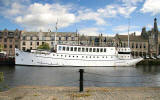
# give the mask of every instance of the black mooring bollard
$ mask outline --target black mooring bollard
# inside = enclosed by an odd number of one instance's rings
[[[80,79],[79,88],[79,92],[83,92],[83,75],[84,69],[79,69],[80,75]]]

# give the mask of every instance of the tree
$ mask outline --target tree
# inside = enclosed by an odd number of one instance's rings
[[[0,43],[0,52],[3,51],[3,47]]]
[[[0,82],[2,82],[4,78],[3,73],[4,72],[0,72]]]
[[[45,44],[40,45],[37,49],[50,50],[50,47],[48,43],[43,43]]]

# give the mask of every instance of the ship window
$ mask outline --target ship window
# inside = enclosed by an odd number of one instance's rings
[[[101,47],[100,52],[103,52],[103,49]]]
[[[78,56],[77,57],[78,59]]]
[[[104,57],[105,56],[101,57],[104,58]]]
[[[63,51],[65,51],[65,47],[63,47]]]
[[[97,48],[97,52],[99,52],[99,48]]]
[[[69,56],[70,58],[70,55]]]
[[[106,57],[107,59],[107,56]]]
[[[104,48],[104,52],[106,52],[106,48]]]
[[[99,58],[98,55],[97,58]]]
[[[59,47],[59,51],[61,51],[62,47],[60,45]]]
[[[92,57],[95,58],[95,56]]]
[[[91,49],[90,47],[89,52],[92,52],[92,48]]]
[[[80,46],[78,49],[79,53],[81,50]]]
[[[74,56],[73,57],[74,59]]]
[[[67,47],[67,51],[69,51],[69,47]]]
[[[84,52],[84,50],[86,49],[82,48],[82,52]]]
[[[88,48],[86,48],[86,52],[88,52]]]
[[[111,58],[113,58],[112,55]]]
[[[66,55],[65,56],[66,58]]]
[[[86,57],[87,59],[87,56]]]
[[[71,47],[71,51],[73,51],[73,47]]]
[[[91,59],[91,56],[90,57]]]
[[[81,57],[84,58],[84,56]]]
[[[76,48],[75,46],[74,51],[77,51],[77,47]]]
[[[95,50],[97,49],[93,48],[93,52],[97,51]]]
[[[62,54],[61,57],[63,56]]]

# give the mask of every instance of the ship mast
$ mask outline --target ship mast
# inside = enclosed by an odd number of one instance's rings
[[[56,23],[55,30],[56,28],[55,37],[55,41],[54,48],[56,51],[56,45],[57,45],[56,41],[56,37],[58,26],[57,28],[58,22],[58,18]]]
[[[129,39],[130,41],[129,34],[130,22],[130,20],[128,20],[128,47],[130,47],[130,42]]]

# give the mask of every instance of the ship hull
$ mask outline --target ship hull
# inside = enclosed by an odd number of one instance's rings
[[[15,58],[15,64],[17,65],[34,66],[41,66],[54,67],[58,67],[62,66],[63,67],[67,66],[72,67],[70,66],[77,67],[94,67],[98,66],[99,68],[99,66],[103,67],[112,66],[131,66],[135,65],[142,60],[143,60],[142,58],[132,59],[107,59],[109,60],[103,59],[99,59],[101,58],[97,59],[90,58],[84,59],[76,57],[78,58],[75,57],[78,55],[74,55],[74,57],[63,57],[59,56],[62,54],[58,54],[60,55],[55,57],[52,56],[56,54],[55,53],[51,53],[47,55],[45,54],[40,54],[25,52],[21,51],[17,49],[15,55],[16,53]]]

